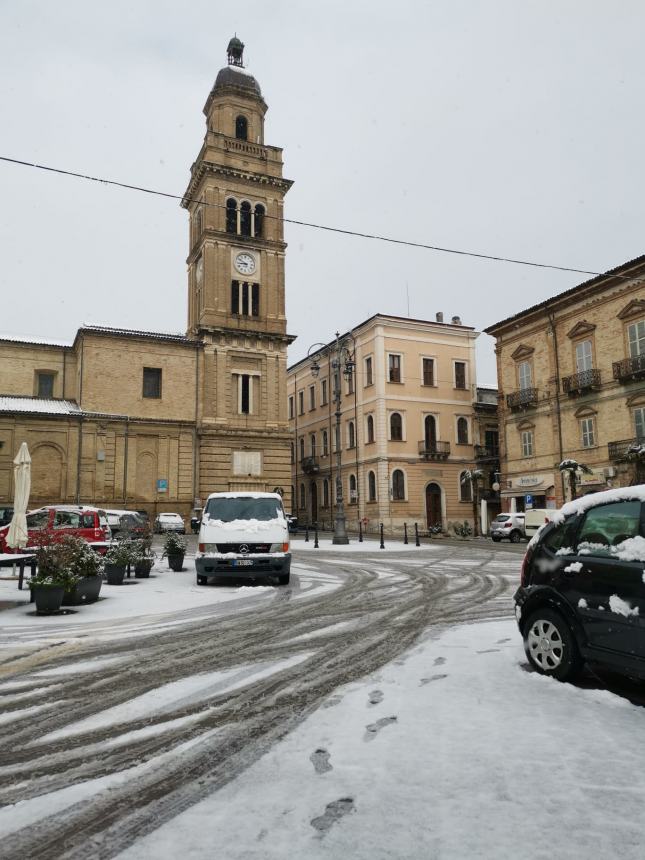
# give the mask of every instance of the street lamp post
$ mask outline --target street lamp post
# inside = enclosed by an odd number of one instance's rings
[[[341,465],[341,373],[346,380],[350,380],[355,369],[354,350],[349,348],[350,339],[346,337],[341,339],[339,332],[336,332],[336,341],[331,344],[315,344],[308,350],[308,356],[314,351],[311,369],[313,377],[317,378],[320,372],[319,357],[329,357],[333,374],[335,414],[336,421],[335,430],[336,458],[336,501],[334,533],[332,543],[345,545],[349,543],[346,527],[346,521],[344,509]],[[353,337],[350,342],[353,348]]]

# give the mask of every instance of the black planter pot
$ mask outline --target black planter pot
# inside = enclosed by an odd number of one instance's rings
[[[153,565],[153,559],[144,559],[139,561],[135,565],[135,577],[140,578],[148,578],[150,574],[151,569]]]
[[[55,612],[59,610],[61,606],[65,592],[64,586],[33,586],[32,592],[36,605],[37,611],[42,613]]]
[[[168,562],[171,569],[175,572],[181,572],[183,569],[184,553],[178,554],[168,555]]]
[[[126,566],[122,565],[106,564],[104,569],[108,585],[122,585],[125,576]]]
[[[87,603],[92,603],[98,600],[101,587],[103,580],[101,575],[83,577],[71,591],[65,592],[62,605],[67,606],[72,606]]]

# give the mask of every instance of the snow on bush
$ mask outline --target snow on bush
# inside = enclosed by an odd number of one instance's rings
[[[611,612],[622,615],[626,617],[633,616],[637,616],[639,613],[639,607],[633,607],[626,601],[621,598],[617,595],[612,595],[609,600],[609,604]]]

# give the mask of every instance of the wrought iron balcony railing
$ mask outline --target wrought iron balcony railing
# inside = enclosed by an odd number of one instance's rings
[[[440,460],[446,460],[450,453],[450,443],[446,441],[421,440],[419,443],[419,454],[427,459]]]
[[[588,369],[563,378],[562,383],[563,392],[571,396],[575,396],[600,387],[601,381],[601,371],[597,369]]]
[[[303,472],[306,474],[315,474],[319,473],[320,469],[318,458],[314,456],[310,456],[304,458],[301,463]]]
[[[507,395],[507,405],[509,409],[513,411],[537,406],[538,400],[538,390],[533,387],[518,390]]]
[[[645,378],[645,353],[641,355],[624,359],[613,363],[613,375],[614,379],[624,383],[635,380],[639,380]]]
[[[630,449],[635,449],[639,446],[645,446],[645,438],[640,439],[632,439],[616,441],[608,443],[608,455],[610,460],[614,462],[624,462],[630,459]]]
[[[475,459],[478,461],[499,461],[499,449],[495,447],[476,445],[474,447]]]

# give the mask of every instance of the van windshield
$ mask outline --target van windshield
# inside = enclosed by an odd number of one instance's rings
[[[237,520],[254,520],[267,521],[284,517],[282,505],[278,500],[269,498],[239,497],[213,498],[208,500],[205,511],[207,517],[224,522],[231,522]]]

